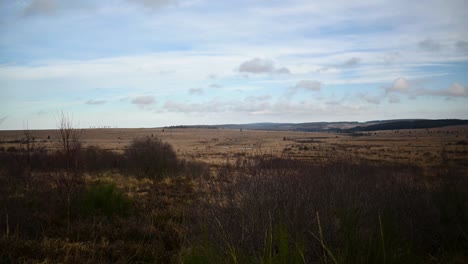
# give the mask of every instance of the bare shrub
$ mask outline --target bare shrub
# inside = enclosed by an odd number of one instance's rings
[[[62,112],[58,122],[58,130],[59,134],[58,137],[57,150],[64,156],[62,161],[67,171],[76,171],[81,169],[82,161],[80,158],[82,147],[81,141],[80,141],[82,130],[74,128],[72,119]]]
[[[157,138],[145,137],[147,138],[135,138],[132,142],[124,151],[126,159],[126,169],[132,173],[140,177],[155,178],[159,178],[176,175],[178,166],[178,160],[175,152],[170,144],[163,142]]]
[[[361,161],[356,163],[343,160],[324,165],[264,155],[238,159],[234,164],[227,164],[205,183],[208,188],[205,203],[196,209],[201,229],[221,252],[233,251],[251,256],[263,255],[266,245],[265,234],[280,228],[287,230],[290,245],[302,245],[306,263],[320,260],[326,262],[332,252],[338,258],[350,263],[365,263],[418,261],[418,252],[426,252],[434,256],[455,248],[459,250],[467,245],[467,194],[459,190],[468,188],[468,182],[459,172],[453,175],[439,174],[432,178],[425,177],[417,167]],[[273,248],[282,245],[273,243]]]
[[[83,171],[82,147],[80,139],[81,135],[81,130],[74,128],[72,120],[62,112],[58,124],[59,140],[57,144],[57,149],[55,157],[59,165],[59,166],[52,174],[56,188],[66,208],[67,226],[67,233],[69,233],[70,227],[71,205],[71,201],[77,193],[80,187],[84,184]]]

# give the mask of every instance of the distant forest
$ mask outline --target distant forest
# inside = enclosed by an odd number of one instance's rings
[[[447,119],[449,120],[418,120],[396,121],[366,126],[357,126],[353,128],[344,130],[346,132],[372,131],[383,130],[387,130],[410,129],[417,129],[432,128],[449,126],[464,125],[468,125],[468,120]]]
[[[463,125],[468,125],[468,120],[452,119],[426,120],[428,119],[407,119],[403,120],[382,120],[363,122],[320,122],[298,123],[261,123],[239,124],[202,125],[185,125],[165,127],[167,129],[175,128],[179,129],[184,128],[190,129],[191,128],[219,129],[260,130],[291,131],[318,132],[327,132],[350,133],[370,131],[408,129],[420,129],[441,127]]]

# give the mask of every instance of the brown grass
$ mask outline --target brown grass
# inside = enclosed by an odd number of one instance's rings
[[[208,129],[138,129],[85,129],[81,134],[82,147],[77,156],[83,181],[76,188],[67,207],[60,200],[60,189],[50,176],[56,171],[63,170],[57,150],[58,130],[29,131],[31,154],[26,149],[23,131],[0,131],[0,200],[2,207],[0,214],[0,262],[91,263],[137,262],[142,263],[226,263],[287,263],[291,257],[295,263],[319,262],[364,263],[462,262],[467,259],[462,250],[467,244],[467,165],[467,126],[438,129],[372,132],[359,135],[326,133]],[[177,161],[175,173],[154,177],[154,173],[141,175],[128,169],[130,159],[126,148],[134,138],[159,139],[172,145]]]
[[[322,161],[329,157],[348,157],[352,159],[408,163],[429,168],[442,162],[448,162],[463,168],[468,173],[468,126],[458,126],[454,127],[427,129],[366,132],[359,136],[347,134],[283,131],[259,131],[216,129],[165,129],[159,128],[149,129],[83,129],[81,139],[84,146],[96,146],[109,150],[120,152],[135,138],[150,136],[156,137],[172,145],[179,158],[195,159],[212,164],[220,164],[239,155],[250,154],[260,151],[278,156],[283,155],[305,160]],[[53,149],[58,139],[58,130],[36,130],[31,132],[35,145]],[[24,136],[23,131],[0,131],[0,148],[5,150],[11,147],[20,148],[19,143]]]

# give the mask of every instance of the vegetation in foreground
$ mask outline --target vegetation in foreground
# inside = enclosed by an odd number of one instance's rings
[[[61,141],[54,152],[34,147],[27,133],[19,149],[0,152],[0,200],[2,208],[0,247],[0,262],[5,263],[425,263],[466,263],[468,259],[465,250],[468,246],[468,179],[462,172],[452,169],[449,164],[441,164],[428,173],[417,167],[364,161],[352,162],[345,158],[332,163],[320,164],[262,154],[254,155],[241,155],[234,161],[210,170],[207,165],[191,161],[179,160],[170,145],[152,137],[136,139],[120,154],[94,147],[83,148],[80,143],[79,134],[65,118],[59,128]]]

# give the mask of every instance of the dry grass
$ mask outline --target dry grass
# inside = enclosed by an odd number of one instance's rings
[[[138,129],[91,129],[81,131],[80,170],[84,177],[70,199],[70,211],[66,209],[50,176],[54,171],[63,169],[57,156],[58,130],[30,131],[32,155],[26,154],[23,131],[0,131],[0,201],[3,208],[0,220],[0,262],[87,263],[137,262],[142,263],[226,263],[290,263],[289,259],[294,259],[294,263],[367,263],[462,262],[468,258],[461,249],[467,244],[467,211],[466,179],[468,162],[467,147],[467,127],[374,132],[360,135],[325,133],[207,129]],[[158,138],[171,144],[177,158],[177,171],[165,178],[137,174],[128,169],[129,156],[126,148],[134,138]]]
[[[81,138],[84,146],[96,146],[106,149],[121,152],[135,138],[149,136],[157,137],[173,146],[178,157],[203,161],[212,164],[221,164],[240,155],[250,154],[259,152],[272,154],[276,156],[284,155],[304,160],[321,161],[330,157],[347,157],[358,160],[364,159],[369,160],[408,163],[430,168],[443,162],[449,162],[468,171],[468,126],[449,127],[429,129],[365,132],[358,136],[347,134],[283,131],[259,131],[216,129],[163,129],[159,128],[149,129],[84,129]],[[35,145],[53,149],[58,138],[57,130],[37,130],[31,132]],[[24,136],[23,131],[0,131],[0,148],[19,147],[19,142]]]

